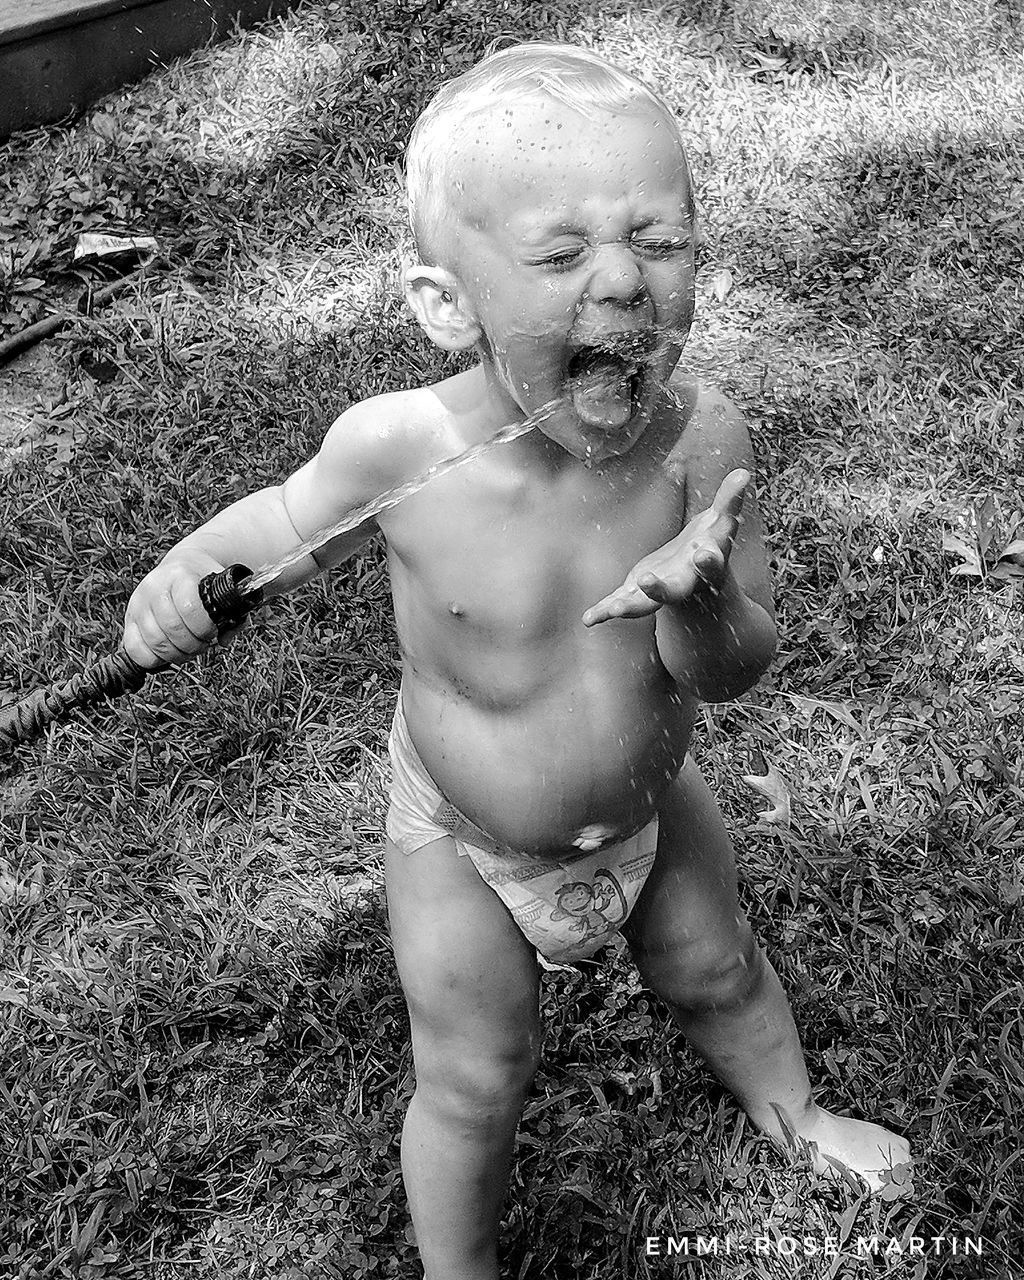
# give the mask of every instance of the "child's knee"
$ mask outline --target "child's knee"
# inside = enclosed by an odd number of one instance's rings
[[[437,1110],[471,1125],[487,1126],[492,1123],[504,1123],[513,1115],[518,1116],[539,1063],[538,1036],[523,1035],[516,1043],[483,1052],[478,1046],[425,1044],[414,1039],[414,1052],[417,1092]]]
[[[747,922],[743,920],[727,937],[703,936],[669,945],[663,952],[638,957],[640,972],[650,987],[673,1007],[694,1014],[724,1012],[741,1007],[762,982],[764,969],[764,957]]]

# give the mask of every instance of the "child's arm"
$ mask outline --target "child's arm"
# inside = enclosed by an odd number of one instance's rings
[[[684,528],[677,537],[637,563],[621,586],[585,613],[583,621],[588,626],[613,618],[636,618],[658,611],[656,638],[664,666],[682,688],[705,701],[720,701],[735,697],[755,683],[771,661],[776,645],[774,610],[760,519],[751,483],[752,452],[744,420],[728,402],[717,396],[695,419],[686,435]]]
[[[368,501],[408,476],[413,440],[395,396],[381,396],[350,408],[328,430],[319,453],[280,485],[269,487],[240,499],[178,542],[135,589],[126,612],[123,646],[131,658],[147,669],[184,661],[213,644],[217,634],[197,595],[199,580],[237,561],[256,569],[278,562],[314,535],[342,520],[346,512]],[[269,596],[289,591],[350,556],[377,531],[376,520],[370,519],[298,561],[266,589]]]

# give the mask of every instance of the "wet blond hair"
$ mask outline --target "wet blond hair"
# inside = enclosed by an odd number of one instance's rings
[[[406,152],[406,187],[410,227],[421,261],[438,266],[445,253],[446,229],[452,221],[451,194],[457,187],[456,163],[460,133],[470,118],[499,106],[530,101],[555,101],[587,115],[596,109],[634,114],[652,110],[666,124],[677,141],[686,174],[692,215],[692,191],[679,124],[664,100],[643,81],[584,47],[561,43],[529,42],[492,50],[472,68],[442,86],[417,119]]]

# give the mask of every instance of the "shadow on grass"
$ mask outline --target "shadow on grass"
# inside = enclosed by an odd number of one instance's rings
[[[1021,351],[1019,327],[1002,307],[1020,299],[1015,284],[1024,217],[1014,184],[1020,182],[1024,131],[1014,129],[995,139],[938,140],[914,150],[873,145],[854,152],[828,175],[841,215],[810,250],[798,279],[789,269],[785,277],[776,276],[787,296],[804,304],[816,318],[868,329],[877,344],[889,346],[916,340],[935,363],[955,366],[958,375],[1009,383],[1010,367],[1000,363],[1002,339],[1012,337],[1017,358]]]
[[[882,696],[905,657],[898,636],[915,633],[921,613],[966,590],[937,553],[945,529],[963,514],[965,492],[976,501],[991,493],[1004,510],[1006,538],[1021,515],[1024,457],[1020,447],[1024,402],[1019,380],[1024,319],[1018,260],[1024,221],[1018,196],[1024,171],[1024,131],[1009,125],[1002,137],[944,138],[920,145],[864,145],[824,164],[816,176],[824,208],[790,219],[765,215],[757,236],[723,227],[717,254],[752,285],[740,319],[745,322],[739,355],[725,383],[757,424],[776,562],[785,688]],[[767,387],[756,385],[761,360],[779,366]],[[917,670],[910,684],[929,680],[929,667]],[[804,498],[795,506],[791,499],[798,484]]]

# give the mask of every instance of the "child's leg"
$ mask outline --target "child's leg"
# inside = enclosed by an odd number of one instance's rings
[[[458,857],[451,839],[443,838],[407,856],[388,842],[386,857],[388,908],[396,962],[410,1012],[416,1081],[403,1132],[402,1159],[407,1192],[427,1280],[493,1280],[497,1279],[496,1237],[516,1129],[526,1090],[536,1068],[539,1046],[538,979],[536,957],[497,896],[481,880],[469,857]]]
[[[881,1185],[880,1171],[909,1159],[908,1143],[879,1126],[828,1113],[814,1104],[801,1047],[787,998],[774,971],[756,943],[737,902],[737,882],[732,847],[713,796],[693,762],[689,759],[662,805],[657,861],[624,930],[642,977],[667,1003],[689,1042],[734,1095],[757,1126],[780,1141],[786,1137],[775,1108],[781,1108],[794,1132],[818,1145],[817,1169],[829,1171],[828,1156],[855,1170],[875,1189]]]

